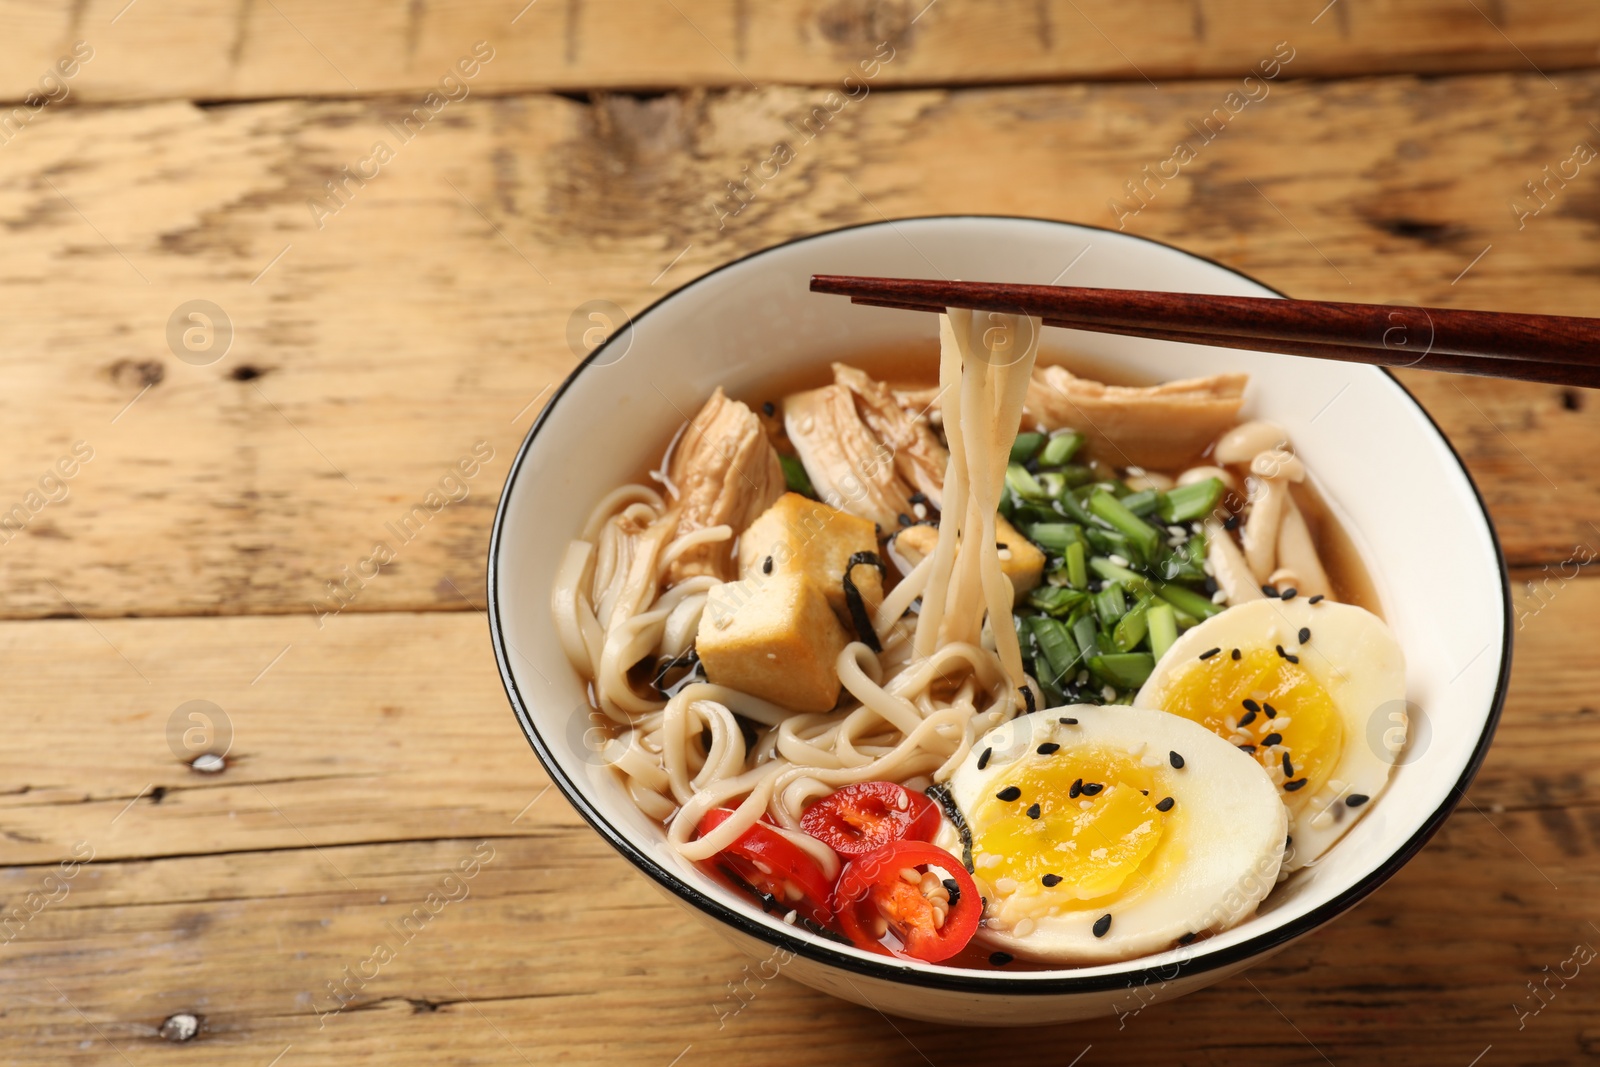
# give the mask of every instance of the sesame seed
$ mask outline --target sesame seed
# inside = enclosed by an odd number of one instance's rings
[[[1293,792],[1298,790],[1306,784],[1307,779],[1302,777],[1291,781],[1285,782],[1284,787],[1285,791]]]
[[[1083,790],[1083,780],[1079,777],[1071,787],[1069,793],[1069,798],[1074,799],[1080,796]]]
[[[1203,661],[1211,658],[1220,653],[1221,649],[1219,648],[1213,648],[1200,654],[1198,658]]]
[[[1039,755],[1051,755],[1057,752],[1061,747],[1058,743],[1052,742],[1046,742],[1039,745],[1036,750]]]
[[[1164,812],[1170,811],[1173,807],[1175,803],[1174,798],[1168,796],[1155,805],[1157,811]]]
[[[1169,762],[1174,769],[1182,769],[1186,763],[1183,757],[1175,751],[1169,752]]]
[[[1261,711],[1260,706],[1255,700],[1248,698],[1242,699],[1242,705],[1247,711],[1254,712]]]
[[[1298,656],[1286,652],[1281,644],[1275,646],[1277,654],[1282,658],[1291,663],[1298,664],[1299,660]]]
[[[1092,929],[1093,933],[1096,938],[1103,938],[1110,929],[1112,918],[1111,914],[1107,912],[1094,922]]]
[[[1235,647],[1231,652],[1231,659],[1238,662],[1241,658],[1241,650]]]
[[[1038,820],[1041,816],[1041,809],[1039,803],[1035,803],[1028,808],[1026,813],[1030,819]]]
[[[1103,700],[1109,703],[1115,700],[1117,695],[1116,691],[1111,685],[1106,685],[1102,687],[1101,695]]]
[[[1107,556],[1109,562],[1118,567],[1125,567],[1129,566],[1129,561],[1124,557],[1114,553]]]
[[[1273,732],[1265,736],[1262,740],[1261,744],[1265,747],[1270,747],[1281,743],[1282,739],[1281,733]]]
[[[1294,775],[1294,768],[1288,751],[1284,751],[1282,755],[1282,764],[1286,778],[1292,778]]]
[[[1309,628],[1301,627],[1297,633],[1298,642],[1302,645],[1310,642],[1311,638],[1311,632]]]
[[[1263,703],[1262,708],[1265,715],[1270,719],[1274,719],[1278,713],[1274,707],[1268,703]]]
[[[1291,587],[1280,592],[1280,598],[1284,601],[1288,601],[1293,599],[1297,595],[1298,591],[1296,588]]]
[[[1240,518],[1236,515],[1230,515],[1224,520],[1223,525],[1224,529],[1231,531],[1237,530],[1240,524]]]
[[[1069,717],[1063,717],[1058,719],[1058,722],[1063,725],[1078,725],[1078,719]]]
[[[901,527],[910,527],[913,523],[912,519],[905,513],[900,513],[896,516]]]
[[[1219,588],[1217,591],[1212,594],[1211,599],[1212,603],[1217,604],[1224,604],[1227,600],[1227,594]]]
[[[959,900],[960,896],[960,884],[953,878],[943,879],[941,883],[948,893],[950,907],[955,907]]]
[[[1104,789],[1104,785],[1100,783],[1085,783],[1082,787],[1082,794],[1088,796],[1093,796],[1097,795]]]
[[[1051,873],[1047,873],[1041,877],[1041,883],[1048,888],[1059,884],[1064,880],[1061,876]]]
[[[1149,796],[1149,791],[1146,789],[1141,789],[1141,794],[1145,796]]]
[[[996,951],[989,956],[989,961],[991,965],[998,967],[1004,966],[1013,961],[1014,956],[1002,951]]]
[[[762,566],[763,573],[769,575],[773,572],[774,561],[772,556],[766,556]]]
[[[1249,710],[1238,720],[1237,727],[1244,727],[1250,725],[1257,717],[1257,712],[1253,710]]]
[[[997,799],[1007,802],[1014,801],[1020,798],[1021,794],[1020,788],[1016,786],[1008,786],[995,795]]]
[[[1242,750],[1252,754],[1256,752],[1258,748],[1253,744],[1242,744],[1238,746]]]
[[[1353,808],[1358,807],[1368,802],[1369,796],[1362,794],[1351,794],[1345,798],[1346,805]]]
[[[1269,585],[1262,585],[1260,588],[1264,596],[1275,598],[1278,596],[1277,590],[1273,587]]]
[[[1324,594],[1318,594],[1309,598],[1308,603],[1311,604],[1315,604],[1325,599]]]
[[[913,507],[913,515],[919,520],[926,519],[928,514],[927,505],[920,503],[916,503]]]
[[[986,748],[981,754],[977,763],[977,768],[981,770],[985,769],[992,755],[992,748]]]
[[[1193,942],[1198,937],[1197,933],[1191,932],[1183,935],[1178,939],[1178,944],[1185,946]]]

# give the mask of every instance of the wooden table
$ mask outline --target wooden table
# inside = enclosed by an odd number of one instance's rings
[[[15,1064],[708,1063],[1555,1064],[1600,1059],[1600,975],[1552,980],[1579,945],[1600,945],[1600,579],[1580,564],[1600,556],[1600,399],[1592,393],[1409,372],[1402,375],[1462,452],[1491,506],[1518,583],[1517,665],[1499,737],[1466,803],[1418,858],[1362,907],[1240,979],[1122,1020],[1003,1034],[899,1023],[780,980],[734,999],[745,961],[635,875],[553,792],[508,713],[481,610],[488,525],[508,461],[543,399],[576,361],[567,333],[574,308],[600,298],[632,310],[728,259],[798,234],[872,219],[954,211],[1029,214],[1125,228],[1214,257],[1298,296],[1596,314],[1600,299],[1600,17],[1591,0],[937,0],[411,0],[4,2],[0,48],[4,98],[25,103],[0,122],[0,473],[7,739],[0,761],[2,1046]],[[394,523],[441,485],[457,492],[375,577],[352,580]],[[207,740],[191,700],[233,737],[225,769],[201,774],[185,762]],[[373,947],[429,897],[439,902],[390,960],[372,961]],[[175,311],[209,300],[213,333],[168,330]],[[474,447],[493,456],[474,480],[443,481]],[[1170,181],[1158,169],[1184,137],[1202,146]],[[793,159],[731,195],[781,142]],[[1277,53],[1276,77],[1244,80]]]

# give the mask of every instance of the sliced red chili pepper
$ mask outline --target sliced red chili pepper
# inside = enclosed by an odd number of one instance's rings
[[[830,883],[819,864],[799,847],[765,824],[758,822],[707,863],[720,866],[762,894],[771,896],[779,908],[791,909],[820,924],[829,924],[832,918]],[[730,808],[716,808],[705,814],[697,828],[697,838],[706,835],[735,813]]]
[[[810,805],[801,815],[801,827],[805,832],[822,841],[843,856],[863,855],[899,840],[932,840],[940,825],[940,811],[937,805],[924,795],[892,782],[873,781],[848,785]]]
[[[859,947],[900,957],[935,962],[953,957],[967,945],[979,925],[983,904],[974,882],[959,860],[936,846],[922,841],[898,841],[871,853],[851,859],[842,870],[834,891],[833,905],[844,933]],[[933,867],[942,884],[954,880],[955,892],[944,886],[950,898],[941,923],[938,913],[943,901],[925,895],[920,886],[905,880],[902,871],[926,872]]]

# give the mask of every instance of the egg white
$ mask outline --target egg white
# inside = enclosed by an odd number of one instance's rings
[[[1276,882],[1284,847],[1287,816],[1271,781],[1258,763],[1197,723],[1162,711],[1130,707],[1066,706],[1019,717],[983,736],[949,782],[952,798],[965,815],[995,791],[996,780],[1025,761],[1047,762],[1061,755],[1039,755],[1037,746],[1048,741],[1061,745],[1063,753],[1083,744],[1121,752],[1153,769],[1160,766],[1165,788],[1183,815],[1166,821],[1161,842],[1140,871],[1150,867],[1164,851],[1173,861],[1157,868],[1166,876],[1129,886],[1107,903],[1037,916],[1021,937],[997,919],[1002,903],[980,869],[973,874],[991,905],[976,938],[983,946],[1040,962],[1091,964],[1127,959],[1170,948],[1183,936],[1227,929],[1251,915]],[[1112,916],[1111,928],[1100,938],[1093,934],[1094,922],[1106,913]],[[959,855],[961,845],[947,824],[941,843]],[[1181,753],[1183,769],[1170,768],[1169,752]],[[985,750],[990,753],[984,769],[977,768]],[[1062,717],[1077,719],[1075,726],[1059,723]]]
[[[1287,601],[1271,598],[1238,604],[1185,632],[1166,653],[1135,698],[1136,707],[1164,708],[1176,675],[1203,653],[1217,647],[1225,657],[1236,647],[1245,651],[1281,645],[1327,691],[1340,716],[1343,738],[1340,755],[1327,782],[1309,798],[1279,794],[1299,809],[1290,813],[1291,846],[1283,864],[1286,872],[1314,862],[1377,802],[1404,745],[1407,726],[1404,652],[1383,620],[1360,607],[1326,600],[1313,605],[1300,597]],[[1370,798],[1358,807],[1349,807],[1347,799],[1356,795]],[[1302,647],[1297,637],[1302,628],[1310,631],[1311,639]]]

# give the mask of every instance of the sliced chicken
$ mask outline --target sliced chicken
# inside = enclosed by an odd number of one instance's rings
[[[847,386],[837,384],[788,396],[783,403],[785,430],[820,498],[829,505],[875,522],[885,535],[900,527],[899,516],[912,514],[911,487],[897,473],[894,450],[878,438],[858,412],[854,393]]]
[[[1037,368],[1028,389],[1027,410],[1039,424],[1050,429],[1069,427],[1087,435],[1092,453],[1105,462],[1121,467],[1131,465],[1169,470],[1189,462],[1236,422],[1248,377],[1240,373],[1168,382],[1148,387],[1113,386],[1077,377],[1059,366]]]
[[[941,507],[942,487],[949,460],[949,453],[936,436],[919,408],[907,410],[888,387],[860,370],[840,363],[833,363],[836,384],[844,386],[854,394],[857,411],[876,437],[892,450],[895,468],[901,479],[924,496],[936,507]]]
[[[693,546],[676,558],[667,568],[668,585],[693,576],[710,575],[726,582],[736,575],[731,552],[732,540],[783,494],[787,488],[781,463],[756,415],[745,404],[728,398],[719,386],[676,442],[667,474],[676,495],[677,537],[720,525],[731,527],[731,538]]]

